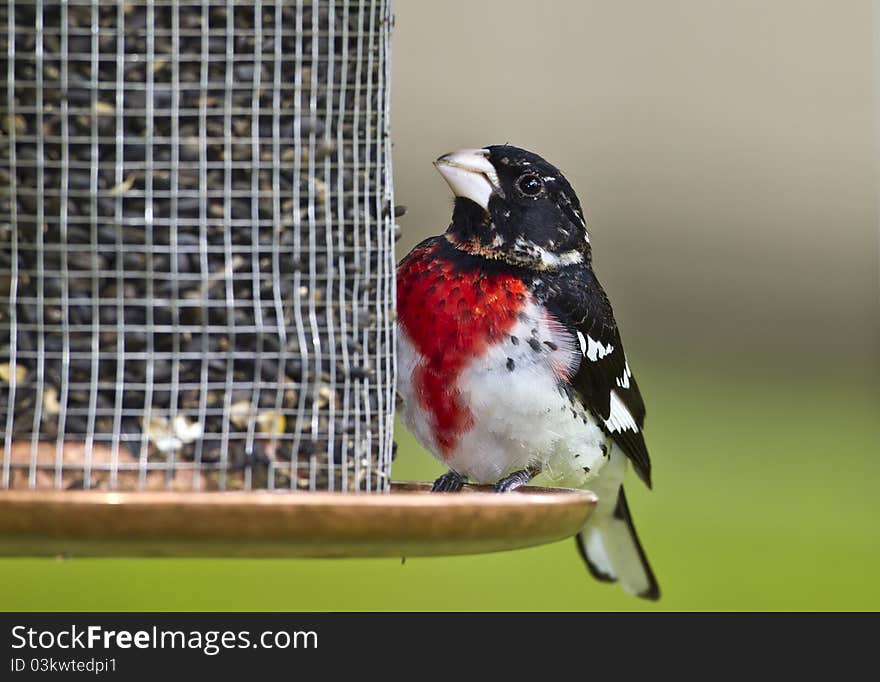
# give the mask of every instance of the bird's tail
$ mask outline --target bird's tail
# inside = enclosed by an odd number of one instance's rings
[[[621,485],[613,513],[604,515],[589,523],[576,538],[578,549],[587,566],[594,577],[603,582],[619,582],[627,592],[646,599],[657,600],[660,595],[659,586],[642,547],[633,524],[622,486]]]

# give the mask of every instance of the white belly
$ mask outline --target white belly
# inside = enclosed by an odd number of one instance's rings
[[[405,333],[398,328],[398,391],[404,402],[401,415],[405,424],[419,441],[449,468],[479,483],[493,483],[512,472],[537,463],[543,470],[542,480],[559,485],[582,487],[596,476],[608,460],[612,444],[591,415],[559,388],[556,373],[580,361],[579,350],[570,335],[534,310],[521,318],[506,340],[466,366],[458,377],[459,401],[471,411],[473,425],[457,439],[455,447],[444,453],[436,442],[432,414],[421,406],[414,393],[412,375],[422,359]]]

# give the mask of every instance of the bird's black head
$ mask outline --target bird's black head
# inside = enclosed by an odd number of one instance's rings
[[[455,209],[446,237],[459,249],[489,258],[539,270],[554,269],[575,263],[590,263],[590,247],[582,211],[576,194],[560,171],[538,155],[513,146],[500,145],[460,151],[444,155],[435,161],[435,166],[456,194]]]

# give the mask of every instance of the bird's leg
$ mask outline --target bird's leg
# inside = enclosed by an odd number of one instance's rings
[[[541,472],[541,467],[538,465],[531,465],[528,468],[516,471],[503,478],[497,482],[494,487],[495,492],[507,492],[512,491],[526,484],[533,478]]]
[[[432,492],[459,492],[466,482],[466,478],[454,471],[450,470],[435,480],[432,488]]]

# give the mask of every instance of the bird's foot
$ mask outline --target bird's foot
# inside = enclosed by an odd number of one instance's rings
[[[494,487],[494,491],[499,493],[513,491],[525,485],[535,476],[540,472],[540,467],[529,467],[529,468],[516,471],[503,478],[497,482]]]
[[[456,472],[450,470],[435,480],[432,488],[432,492],[459,492],[467,480]]]

